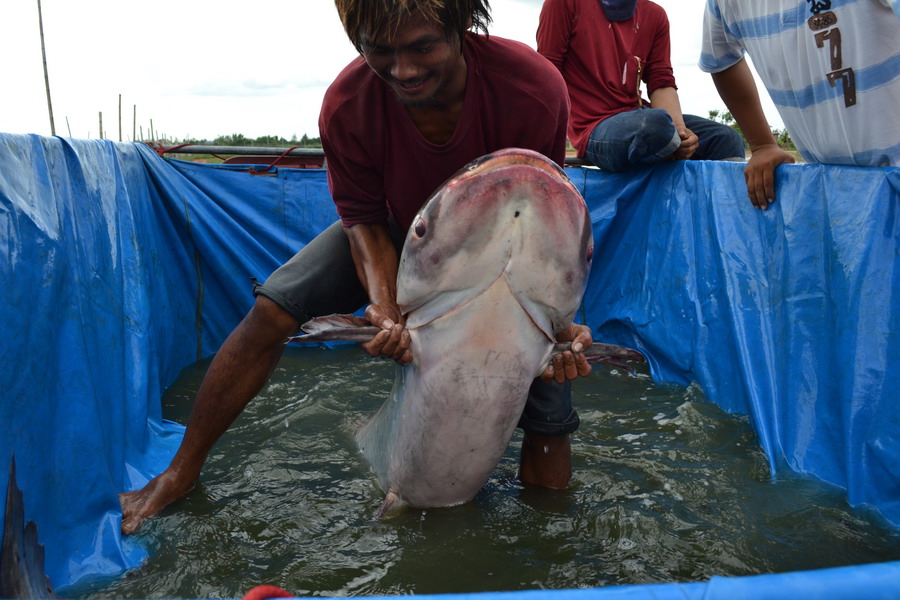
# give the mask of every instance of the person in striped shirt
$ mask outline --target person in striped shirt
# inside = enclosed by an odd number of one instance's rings
[[[705,11],[700,69],[711,73],[719,94],[741,128],[752,152],[745,171],[749,198],[756,208],[765,209],[774,199],[774,171],[779,164],[795,162],[793,157],[778,147],[761,108],[758,92],[744,54],[750,56],[804,162],[878,167],[900,165],[900,21],[900,0],[708,0]]]

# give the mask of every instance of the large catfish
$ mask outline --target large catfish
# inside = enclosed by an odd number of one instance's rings
[[[556,347],[556,335],[570,324],[580,304],[592,258],[593,246],[591,227],[585,202],[560,167],[536,152],[508,148],[473,161],[448,180],[421,209],[407,235],[400,261],[396,295],[411,338],[412,362],[398,369],[391,396],[357,435],[357,442],[387,495],[379,515],[401,504],[416,507],[449,506],[469,501],[479,491],[503,455],[525,405],[530,384],[543,371]],[[296,341],[337,340],[366,341],[379,330],[363,319],[339,314],[310,321]],[[644,359],[637,352],[595,342],[592,357],[601,363]]]

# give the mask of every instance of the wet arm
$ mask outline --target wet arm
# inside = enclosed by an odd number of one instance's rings
[[[412,357],[409,347],[410,341],[409,335],[403,325],[404,319],[396,300],[397,292],[396,285],[399,257],[385,225],[358,224],[344,229],[348,237],[354,262],[359,280],[367,291],[371,304],[366,310],[366,316],[374,324],[384,328],[371,341],[361,345],[370,356],[388,356],[403,364],[411,361]]]
[[[778,146],[763,112],[755,82],[746,60],[742,59],[734,65],[720,72],[711,74],[720,96],[739,125],[751,149],[751,157],[745,169],[745,178],[751,203],[758,208],[765,209],[775,198],[775,168],[782,163],[793,163],[794,159]]]

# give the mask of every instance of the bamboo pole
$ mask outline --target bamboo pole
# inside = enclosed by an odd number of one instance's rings
[[[51,130],[51,135],[56,135],[55,128],[49,82],[44,36],[42,20],[41,0],[37,0],[39,21],[39,26],[41,43],[43,66],[49,117]]]
[[[119,102],[118,103],[118,141],[122,143],[122,95],[119,93],[118,98]]]
[[[101,110],[99,113],[99,139],[104,139],[103,121],[102,112]]]
[[[67,115],[65,118],[67,127],[68,135],[70,138],[72,137],[71,130],[68,119]]]
[[[137,134],[136,115],[136,104],[132,106],[134,106],[133,113],[133,126],[132,141],[137,141],[136,134]]]

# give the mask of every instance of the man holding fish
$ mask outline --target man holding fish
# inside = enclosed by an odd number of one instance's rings
[[[412,360],[409,334],[396,299],[400,247],[416,213],[434,191],[452,174],[477,157],[508,147],[531,149],[563,164],[569,104],[564,83],[556,68],[527,46],[501,38],[474,33],[470,29],[485,31],[490,18],[488,0],[335,0],[346,33],[361,55],[344,69],[326,93],[318,124],[327,160],[329,187],[341,218],[254,289],[255,304],[216,354],[201,385],[180,447],[169,467],[140,490],[120,494],[125,535],[134,532],[142,522],[188,492],[194,486],[208,452],[248,403],[262,389],[281,356],[285,341],[307,320],[330,313],[354,311],[368,302],[366,318],[382,330],[361,346],[369,355],[389,357],[404,365]],[[592,344],[589,328],[572,323],[557,336],[559,342],[572,342],[571,349],[555,354],[541,377],[533,382],[519,426],[525,429],[519,475],[523,483],[553,488],[567,487],[571,474],[569,435],[579,424],[571,403],[569,381],[591,372],[582,351]]]

